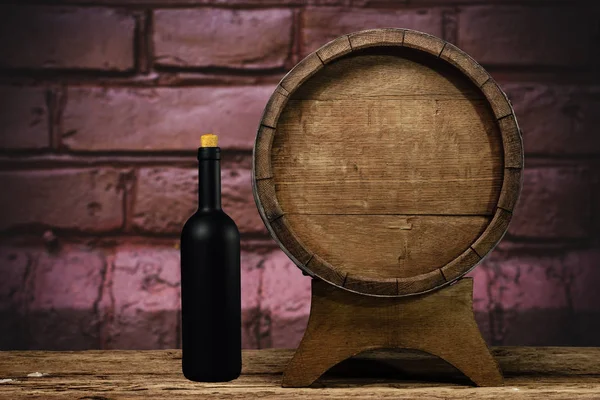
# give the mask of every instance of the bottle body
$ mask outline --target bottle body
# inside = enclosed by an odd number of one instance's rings
[[[181,245],[182,353],[183,374],[190,380],[206,382],[227,381],[237,378],[241,370],[241,309],[240,286],[240,241],[237,227],[227,215],[221,212],[197,213],[188,220],[182,232]]]
[[[220,204],[220,167],[218,158],[204,157],[214,152],[203,153],[199,152],[199,209],[184,225],[181,235],[181,271],[182,367],[185,377],[191,380],[201,382],[222,382],[237,378],[241,371],[241,298],[240,275],[240,238],[238,229],[233,220],[222,211]]]

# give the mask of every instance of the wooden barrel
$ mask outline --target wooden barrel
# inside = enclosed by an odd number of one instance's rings
[[[253,190],[259,211],[270,233],[290,258],[307,274],[348,290],[374,296],[404,296],[426,292],[451,283],[471,270],[499,241],[506,231],[520,191],[523,162],[522,139],[511,105],[497,84],[483,68],[460,49],[436,37],[416,31],[399,29],[378,29],[358,32],[337,38],[303,59],[281,81],[268,102],[258,130],[253,157]]]

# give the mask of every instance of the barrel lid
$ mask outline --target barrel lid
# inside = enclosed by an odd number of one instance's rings
[[[404,296],[422,293],[447,285],[470,271],[500,240],[506,231],[521,189],[523,154],[521,134],[510,102],[491,76],[465,52],[437,37],[412,30],[390,28],[361,31],[339,37],[307,56],[283,78],[268,101],[258,131],[254,148],[252,182],[255,200],[265,225],[284,252],[306,273],[347,290],[375,296]]]

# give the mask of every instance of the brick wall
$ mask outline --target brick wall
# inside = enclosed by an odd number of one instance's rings
[[[360,29],[387,26],[405,27],[432,33],[458,45],[481,62],[504,87],[513,103],[524,133],[526,167],[522,197],[508,234],[491,256],[471,274],[476,278],[475,308],[481,328],[490,344],[547,344],[600,345],[600,142],[599,24],[599,10],[579,1],[562,2],[469,0],[446,1],[338,0],[71,0],[0,6],[0,294],[0,349],[166,348],[179,346],[179,265],[177,245],[180,227],[196,206],[195,150],[200,133],[219,132],[224,149],[223,178],[224,207],[240,227],[243,243],[243,341],[245,348],[296,346],[304,330],[309,309],[309,282],[270,240],[255,208],[250,187],[251,148],[261,111],[278,80],[302,57],[335,36]]]

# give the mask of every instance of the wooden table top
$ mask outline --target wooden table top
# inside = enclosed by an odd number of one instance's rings
[[[293,354],[293,350],[244,350],[242,377],[229,383],[195,383],[186,380],[180,372],[181,350],[143,351],[84,351],[78,352],[10,351],[0,352],[0,398],[14,399],[29,398],[51,399],[60,398],[96,399],[137,398],[252,399],[377,399],[381,398],[410,399],[418,398],[455,399],[476,398],[493,399],[530,398],[559,399],[600,399],[600,348],[564,348],[498,347],[492,350],[506,377],[505,386],[490,388],[474,388],[450,366],[438,359],[420,353],[383,351],[364,355],[347,361],[339,365],[309,388],[298,389],[282,388],[280,384],[283,370]]]

